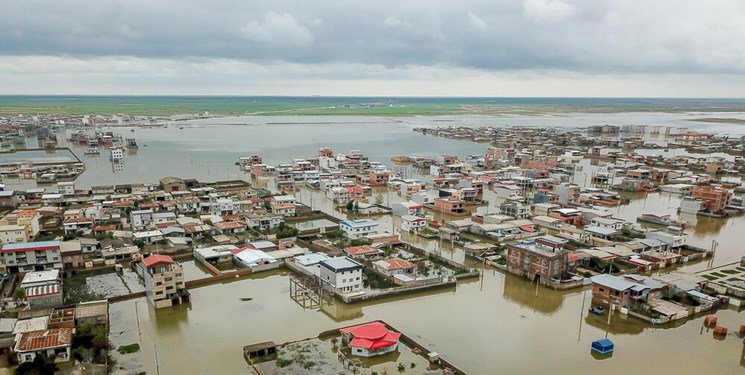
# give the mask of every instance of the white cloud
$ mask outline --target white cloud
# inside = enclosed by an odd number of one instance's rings
[[[524,0],[523,5],[523,14],[528,18],[538,22],[551,22],[563,20],[574,14],[575,9],[572,5],[568,4],[561,0]]]
[[[308,45],[313,43],[314,39],[313,33],[306,27],[300,24],[292,14],[288,13],[278,13],[271,11],[266,14],[262,22],[252,21],[242,27],[240,31],[245,38],[250,40],[262,42],[273,45]]]
[[[394,16],[389,16],[384,19],[384,22],[383,22],[385,26],[393,27],[402,25],[402,22],[398,17]]]
[[[469,25],[474,28],[481,31],[484,31],[488,29],[488,26],[484,19],[475,14],[470,11],[468,13],[468,17]]]

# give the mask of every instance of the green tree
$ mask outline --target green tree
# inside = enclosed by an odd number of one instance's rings
[[[54,375],[59,369],[54,361],[54,357],[48,357],[42,353],[37,353],[33,361],[22,363],[15,371],[15,375]]]
[[[26,298],[26,294],[24,289],[20,287],[18,287],[14,292],[13,297],[14,295],[14,300],[19,301],[21,301],[25,299]]]

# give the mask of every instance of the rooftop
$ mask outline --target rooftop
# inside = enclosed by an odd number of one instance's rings
[[[71,345],[73,328],[54,328],[52,329],[42,330],[23,333],[21,334],[15,347],[15,352],[25,352],[34,351]]]

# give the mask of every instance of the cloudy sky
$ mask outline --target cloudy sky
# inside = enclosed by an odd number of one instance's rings
[[[745,0],[422,0],[335,1],[239,0],[126,0],[69,0],[65,1],[3,0],[0,6],[0,94],[186,94],[446,96],[520,96],[745,97]]]

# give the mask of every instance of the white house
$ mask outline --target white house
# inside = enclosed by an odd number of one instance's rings
[[[130,215],[130,219],[131,225],[133,230],[141,230],[150,224],[153,220],[153,212],[150,208],[145,210],[141,210],[131,211]]]
[[[423,216],[423,208],[424,210],[423,204],[418,203],[411,201],[405,202],[397,202],[392,205],[392,211],[394,215],[401,216],[407,215],[418,216]]]
[[[69,181],[66,181],[62,182],[58,182],[57,185],[58,193],[64,195],[74,195],[75,193],[75,186],[74,182]]]
[[[2,225],[0,228],[0,245],[10,243],[23,242],[27,242],[29,239],[25,227],[20,225]]]
[[[320,274],[321,279],[326,282],[335,287],[337,291],[344,293],[355,292],[361,291],[363,283],[362,276],[362,272],[363,266],[359,263],[346,257],[336,257],[319,262]]]
[[[369,219],[360,219],[356,220],[345,220],[340,222],[340,228],[343,232],[345,236],[351,239],[359,239],[369,235],[377,234],[378,230],[379,224],[373,220]]]
[[[425,219],[421,217],[410,215],[405,215],[401,217],[402,221],[400,226],[402,231],[417,232],[426,226],[427,223]]]
[[[272,198],[271,205],[272,213],[281,215],[285,217],[292,216],[296,216],[296,201],[294,196],[288,195],[283,196],[273,196]]]

